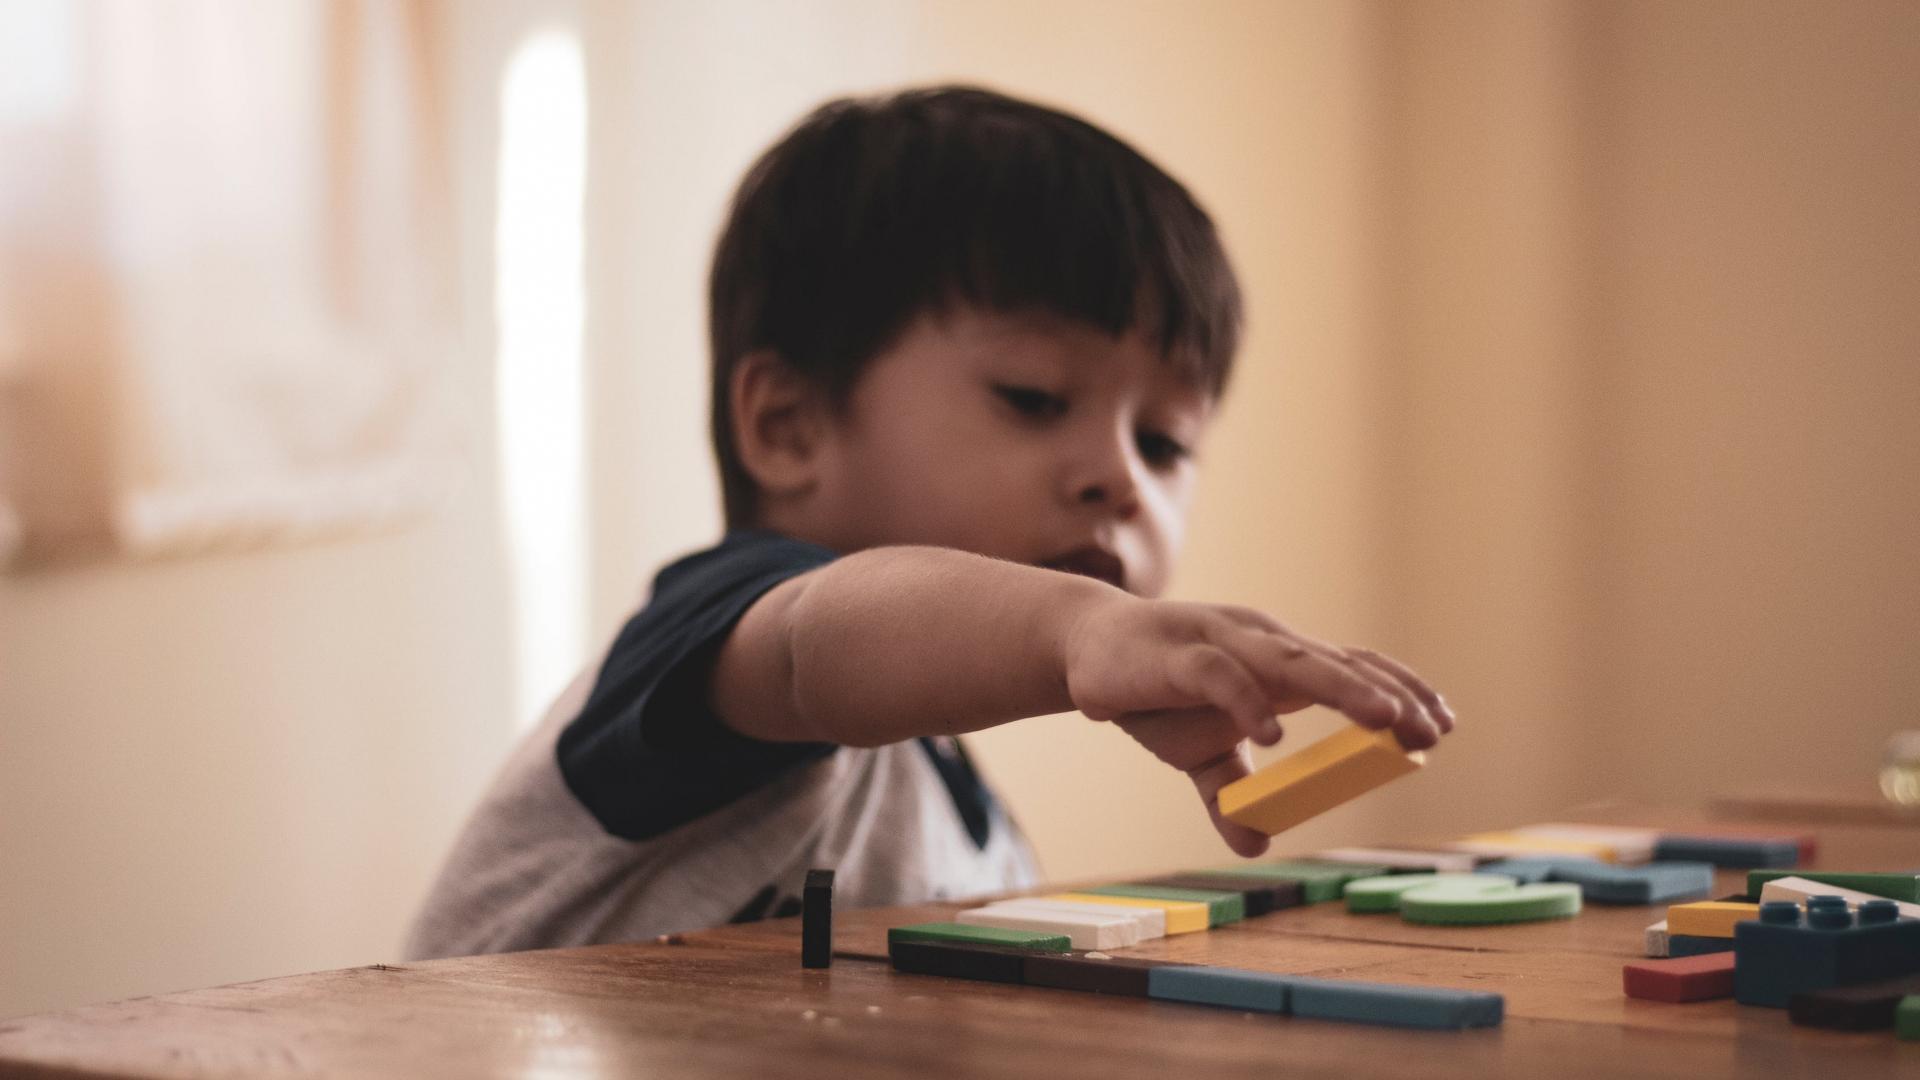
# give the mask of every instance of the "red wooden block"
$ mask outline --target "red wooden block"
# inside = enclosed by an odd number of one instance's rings
[[[1687,957],[1642,961],[1624,965],[1623,981],[1626,997],[1676,1003],[1732,997],[1735,956],[1733,952],[1718,952]]]

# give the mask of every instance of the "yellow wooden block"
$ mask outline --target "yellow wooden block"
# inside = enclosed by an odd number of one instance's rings
[[[1417,770],[1426,761],[1423,752],[1404,750],[1391,731],[1372,732],[1350,726],[1219,790],[1218,803],[1222,816],[1270,835],[1277,834],[1400,776]]]
[[[1753,903],[1714,901],[1671,905],[1668,910],[1668,931],[1673,935],[1725,938],[1734,938],[1734,926],[1741,921],[1759,919],[1759,904]]]
[[[1045,899],[1104,904],[1123,907],[1154,908],[1164,910],[1166,917],[1166,934],[1173,935],[1207,930],[1210,924],[1210,914],[1207,904],[1195,901],[1160,900],[1124,897],[1087,893],[1068,893],[1050,896]]]
[[[1450,849],[1479,854],[1514,858],[1562,856],[1591,858],[1610,863],[1618,861],[1618,850],[1611,845],[1599,842],[1545,837],[1511,832],[1489,832],[1469,836],[1447,845]]]

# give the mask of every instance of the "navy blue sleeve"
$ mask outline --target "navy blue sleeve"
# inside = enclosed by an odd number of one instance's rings
[[[707,705],[708,680],[720,645],[751,605],[774,586],[836,558],[828,549],[765,532],[735,532],[716,547],[678,561],[659,573],[649,603],[625,625],[609,652],[583,710],[559,735],[556,751],[560,771],[571,791],[609,833],[631,840],[650,839],[722,807],[767,784],[795,765],[831,754],[833,744],[765,741],[745,737],[726,727]]]

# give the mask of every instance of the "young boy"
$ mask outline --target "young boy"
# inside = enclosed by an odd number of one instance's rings
[[[648,603],[562,697],[498,777],[443,870],[406,948],[419,957],[605,942],[794,912],[807,868],[834,867],[840,904],[898,904],[1030,887],[1038,875],[1028,846],[976,777],[952,735],[1067,709],[1116,724],[1166,763],[1189,774],[1227,846],[1248,857],[1265,851],[1266,837],[1218,817],[1215,792],[1249,771],[1246,739],[1269,746],[1281,737],[1276,715],[1323,703],[1414,748],[1430,746],[1454,721],[1440,697],[1401,664],[1371,651],[1331,646],[1244,607],[1159,601],[1181,541],[1198,448],[1227,378],[1241,320],[1238,288],[1210,220],[1179,184],[1115,137],[1067,115],[978,89],[946,88],[826,104],[766,153],[743,181],[718,248],[711,279],[712,427],[730,530],[722,543],[663,569]],[[1062,784],[1097,784],[1067,767]]]

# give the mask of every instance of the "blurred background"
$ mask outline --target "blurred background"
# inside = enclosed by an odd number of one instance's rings
[[[1901,0],[1781,2],[938,0],[139,3],[11,0],[0,6],[0,818],[0,1014],[389,959],[457,827],[519,732],[632,611],[660,563],[717,537],[721,516],[705,439],[704,270],[727,197],[751,157],[824,97],[933,81],[973,80],[1080,112],[1135,143],[1187,183],[1219,220],[1250,299],[1250,333],[1205,472],[1177,595],[1258,605],[1323,636],[1379,646],[1427,673],[1464,722],[1421,774],[1279,838],[1277,851],[1426,838],[1549,818],[1592,798],[1681,805],[1717,795],[1872,792],[1883,749],[1920,702],[1920,8]],[[1084,718],[1055,716],[970,738],[1056,879],[1204,865],[1226,857],[1185,780]],[[1286,746],[1329,730],[1332,717],[1299,715]]]

